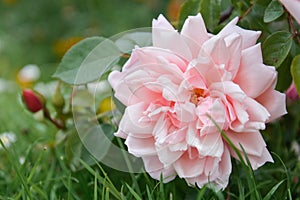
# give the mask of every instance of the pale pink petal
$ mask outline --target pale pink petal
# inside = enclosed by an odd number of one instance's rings
[[[182,122],[189,122],[194,121],[196,117],[195,112],[196,107],[195,106],[193,103],[189,102],[185,102],[185,103],[176,104],[174,107],[176,114],[178,120]]]
[[[152,36],[153,46],[165,49],[168,49],[183,57],[188,60],[192,60],[192,54],[188,46],[183,38],[162,15],[160,15],[157,20],[153,20],[152,31]]]
[[[126,106],[134,104],[139,102],[138,98],[136,97],[135,96],[127,85],[124,81],[124,74],[118,71],[114,71],[109,74],[108,80],[115,92],[115,97],[122,103]]]
[[[232,168],[231,161],[230,152],[227,146],[228,145],[224,145],[224,152],[220,161],[219,166],[219,176],[217,176],[215,182],[219,189],[225,189],[228,184],[229,180],[229,175],[231,174]]]
[[[231,73],[231,79],[233,79],[238,71],[240,65],[241,59],[242,41],[242,37],[238,34],[232,34],[225,38],[226,45],[228,48],[229,55],[229,59],[225,67],[226,70]]]
[[[246,95],[241,89],[240,86],[230,81],[223,81],[225,82],[220,82],[214,83],[210,85],[209,90],[211,91],[210,95],[213,97],[218,97],[220,96],[219,93],[227,95],[233,99],[238,101],[241,102],[245,100],[247,96]]]
[[[184,153],[173,165],[179,177],[185,178],[189,178],[198,176],[203,173],[204,169],[205,161],[206,158],[200,158],[198,157],[194,159],[190,159],[188,153]]]
[[[224,147],[224,152],[217,166],[217,168],[213,173],[209,173],[206,176],[203,172],[201,175],[194,177],[190,178],[186,178],[187,182],[192,185],[196,185],[201,188],[205,185],[215,190],[225,189],[228,184],[229,180],[229,178],[232,168],[230,155],[229,151],[227,147]]]
[[[135,137],[142,138],[148,138],[152,136],[152,134],[154,127],[154,122],[147,122],[140,120],[143,116],[143,112],[147,107],[148,106],[143,103],[139,103],[134,105],[128,106],[125,110],[125,112],[121,121],[119,125],[119,130],[125,133],[135,134],[134,135]]]
[[[266,108],[262,105],[256,101],[251,98],[247,98],[244,102],[245,103],[247,112],[249,116],[249,120],[252,121],[257,122],[255,121],[264,123],[269,119],[270,115],[270,114]]]
[[[262,55],[260,49],[257,48],[259,47],[257,44],[256,48],[246,49],[248,50],[243,51],[242,56],[242,60],[238,73],[233,81],[238,84],[246,94],[250,97],[255,98],[261,94],[268,88],[276,81],[277,74],[274,67],[264,65],[263,63],[257,63],[254,58],[258,57],[256,54]]]
[[[130,65],[130,67],[138,65],[143,65],[147,63],[155,64],[159,62],[158,58],[162,58],[168,62],[166,63],[171,63],[176,65],[172,68],[174,74],[181,74],[181,71],[185,71],[187,67],[188,63],[188,61],[171,51],[167,49],[165,49],[154,47],[145,47],[143,48],[137,48],[133,50],[131,57],[128,62],[124,65],[123,70],[128,69]],[[163,68],[162,68],[158,68],[155,70],[167,70]]]
[[[224,74],[220,72],[212,61],[210,57],[206,56],[201,56],[203,57],[199,57],[190,62],[188,69],[190,74],[199,74],[199,77],[203,77],[205,80],[206,86],[208,87],[211,83],[220,81],[223,75]]]
[[[260,31],[254,31],[243,29],[236,25],[238,21],[238,17],[236,17],[223,28],[218,34],[220,36],[224,36],[222,37],[229,35],[233,33],[237,33],[241,35],[242,37],[242,49],[248,48],[249,47],[255,44],[261,33]]]
[[[266,145],[259,131],[253,132],[243,132],[239,133],[232,131],[228,130],[225,134],[240,152],[243,152],[241,146],[239,145],[242,145],[247,155],[261,156],[263,152]]]
[[[161,176],[163,177],[163,182],[166,183],[171,181],[176,177],[176,173],[173,167],[174,166],[164,166],[159,160],[157,156],[145,156],[143,157],[142,157],[146,171],[150,174],[151,177],[157,180],[160,180]]]
[[[178,160],[184,152],[185,151],[171,151],[168,144],[165,144],[161,145],[156,143],[156,147],[157,153],[159,160],[165,165],[163,166],[168,166],[172,164]]]
[[[300,0],[279,0],[290,13],[296,20],[300,25]]]
[[[269,119],[268,118],[268,122],[278,118],[287,113],[286,108],[286,98],[285,94],[279,92],[275,90],[268,90],[257,98],[255,99],[266,108],[270,114],[271,115]]]
[[[183,26],[181,31],[181,35],[182,35],[186,42],[189,46],[193,55],[193,57],[196,57],[198,55],[200,48],[204,42],[208,40],[209,38],[209,36],[206,29],[203,18],[202,18],[201,14],[199,14],[195,16],[189,16],[186,20]]]
[[[221,157],[221,156],[223,153],[224,146],[222,138],[220,133],[218,132],[214,132],[216,133],[212,133],[204,135],[205,136],[200,137],[200,144],[197,148],[200,154],[204,156],[208,156]]]
[[[210,56],[214,64],[219,65],[224,65],[228,62],[229,58],[229,53],[227,50],[226,44],[224,38],[225,37],[219,37],[215,36],[206,41],[202,46],[199,55],[199,57],[205,57]]]
[[[251,164],[253,170],[255,170],[263,165],[267,162],[269,162],[273,163],[274,161],[271,155],[267,149],[268,148],[264,148],[263,151],[263,152],[260,156],[256,156],[250,155],[248,157]]]
[[[126,139],[125,143],[128,147],[128,152],[138,157],[145,156],[149,156],[156,155],[156,151],[154,143],[156,143],[155,142],[154,138],[150,136],[149,138],[138,138],[129,134]]]

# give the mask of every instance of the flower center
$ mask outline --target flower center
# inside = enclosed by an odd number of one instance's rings
[[[200,88],[194,88],[192,91],[191,97],[190,98],[190,102],[196,105],[197,106],[199,102],[199,98],[201,97],[205,97],[205,90]]]

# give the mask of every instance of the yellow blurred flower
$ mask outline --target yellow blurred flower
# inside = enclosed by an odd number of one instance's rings
[[[17,3],[18,0],[2,0],[3,3],[8,5],[12,5],[16,3]]]
[[[98,108],[97,113],[103,113],[111,111],[116,108],[116,107],[111,97],[106,97],[108,98],[103,99],[101,103],[100,103]]]
[[[83,38],[84,37],[71,37],[67,39],[61,39],[55,42],[53,46],[53,50],[55,54],[59,57],[62,57],[68,50],[70,48],[75,44],[82,40]]]

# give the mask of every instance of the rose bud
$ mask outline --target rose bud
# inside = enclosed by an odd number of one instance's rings
[[[44,108],[44,104],[45,100],[43,96],[40,94],[36,92],[29,89],[24,89],[26,90],[23,90],[22,96],[24,103],[29,111],[35,113],[43,109]]]
[[[295,86],[294,82],[292,82],[292,83],[288,89],[287,88],[286,95],[287,97],[292,100],[296,100],[299,99],[299,95]]]

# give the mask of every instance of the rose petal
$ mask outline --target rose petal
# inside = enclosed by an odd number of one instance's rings
[[[174,52],[188,60],[192,60],[192,54],[188,46],[182,37],[162,15],[160,15],[157,20],[153,20],[152,27],[152,36],[153,46],[158,47],[165,49],[168,49]]]
[[[234,80],[249,97],[255,98],[261,94],[268,88],[276,81],[277,74],[274,67],[267,66],[262,63],[256,63],[254,60],[261,55],[261,50],[257,48],[260,46],[258,45],[257,44],[255,48],[250,48],[242,52],[242,60],[239,71]]]
[[[203,173],[204,169],[205,162],[205,158],[199,158],[199,157],[192,159],[189,156],[187,152],[186,152],[173,164],[174,168],[177,173],[179,177],[187,178],[194,177],[198,176]]]
[[[229,35],[233,33],[237,33],[241,35],[242,37],[242,49],[248,48],[249,47],[255,44],[261,33],[260,31],[254,31],[243,29],[236,25],[238,21],[238,17],[236,17],[223,28],[218,34],[218,36],[224,36],[222,37]]]
[[[182,35],[186,42],[189,46],[193,55],[193,57],[196,57],[198,54],[201,47],[203,43],[209,39],[209,36],[206,29],[204,21],[201,15],[202,14],[199,14],[195,16],[189,16],[186,20],[183,26],[181,31],[181,35]]]
[[[129,134],[125,142],[125,143],[128,147],[128,152],[138,157],[145,156],[149,156],[156,155],[156,151],[154,143],[155,143],[155,141],[153,137],[145,138],[138,138]]]
[[[148,106],[143,103],[139,103],[134,105],[128,106],[125,110],[125,112],[119,125],[119,130],[123,132],[124,133],[129,133],[134,136],[140,138],[148,138],[152,136],[152,134],[154,127],[154,122],[147,122],[139,120],[143,117],[143,112],[147,107]]]
[[[162,164],[159,160],[157,156],[145,156],[143,157],[142,157],[146,171],[149,173],[151,177],[155,179],[160,180],[162,174],[163,180],[163,182],[166,183],[171,181],[176,177],[176,173],[172,165],[167,167]]]
[[[274,120],[278,118],[287,113],[286,106],[286,98],[285,94],[279,92],[275,90],[268,90],[268,91],[259,96],[259,97],[255,99],[266,108],[270,114],[271,115],[267,122],[273,121]]]

